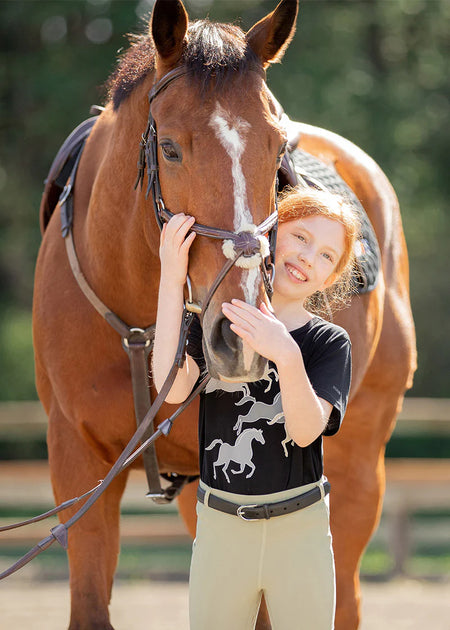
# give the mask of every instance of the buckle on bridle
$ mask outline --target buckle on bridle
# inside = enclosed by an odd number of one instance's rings
[[[187,273],[186,279],[186,283],[188,291],[188,297],[185,301],[185,306],[186,310],[192,313],[199,314],[202,312],[201,306],[197,303],[193,301],[192,287],[190,279]]]
[[[248,508],[254,508],[258,507],[257,504],[250,504],[248,505],[243,505],[239,506],[236,513],[242,520],[246,521],[250,521],[261,520],[257,518],[247,518],[243,513],[244,510]]]

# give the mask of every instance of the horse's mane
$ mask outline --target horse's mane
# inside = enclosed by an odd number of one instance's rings
[[[209,20],[200,20],[189,23],[187,40],[181,61],[186,68],[190,79],[198,83],[202,92],[213,86],[215,90],[221,90],[226,85],[228,78],[236,73],[241,74],[261,67],[261,62],[248,46],[243,31],[235,25],[209,22]],[[150,35],[130,36],[131,46],[119,60],[116,68],[106,83],[109,98],[113,103],[114,109],[118,109],[120,105],[154,68],[155,62],[155,48]]]

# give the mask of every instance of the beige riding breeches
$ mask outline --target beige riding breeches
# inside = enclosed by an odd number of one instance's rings
[[[221,512],[207,506],[207,495],[204,504],[197,503],[197,535],[193,545],[190,578],[190,630],[250,630],[254,628],[262,594],[266,601],[273,630],[333,630],[335,605],[335,576],[331,534],[329,524],[329,495],[310,506],[287,515],[253,521],[245,521],[239,517]],[[226,500],[245,505],[277,502],[294,497],[317,486],[320,482],[269,495],[241,495],[215,490],[210,492]],[[209,488],[201,483],[202,487],[208,492]]]

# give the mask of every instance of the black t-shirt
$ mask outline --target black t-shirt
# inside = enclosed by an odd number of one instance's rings
[[[301,486],[319,480],[323,472],[322,435],[304,449],[294,443],[286,432],[277,372],[274,364],[269,362],[264,379],[254,383],[225,383],[212,378],[201,396],[199,426],[200,458],[200,478],[210,487],[240,494],[267,494]],[[333,435],[338,431],[347,405],[351,374],[351,344],[346,330],[315,316],[303,326],[290,333],[300,347],[308,377],[317,395],[331,403],[333,407],[324,435]],[[188,352],[196,361],[203,372],[205,365],[201,344],[201,328],[197,319],[192,325],[188,345]]]

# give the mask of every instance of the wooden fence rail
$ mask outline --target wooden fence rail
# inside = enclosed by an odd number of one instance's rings
[[[425,430],[438,434],[450,435],[450,399],[444,398],[406,398],[402,410],[399,415],[398,421],[395,431],[395,435],[402,435],[408,433]],[[39,401],[29,401],[27,402],[0,402],[0,440],[3,436],[15,433],[23,435],[36,436],[41,436],[46,432],[47,420],[46,415]]]
[[[388,543],[394,564],[394,573],[405,573],[407,562],[414,539],[411,517],[418,510],[436,509],[450,511],[450,451],[448,457],[437,459],[411,458],[386,458],[386,491],[382,518],[387,523]],[[122,537],[128,541],[178,541],[187,540],[187,535],[174,507],[161,509],[150,505],[145,497],[145,476],[138,471],[132,471],[122,505],[126,513],[136,509],[158,514],[158,518],[149,521],[147,514],[137,515],[125,515],[122,520]],[[0,506],[7,507],[30,505],[34,507],[53,505],[47,461],[5,461],[0,463]],[[450,436],[450,399],[407,398],[394,431],[394,436],[405,436],[424,431],[441,436]],[[0,439],[43,438],[46,430],[46,417],[39,402],[11,403],[0,403]],[[49,527],[45,522],[26,531],[8,532],[0,537],[0,545],[39,538],[47,535]]]

